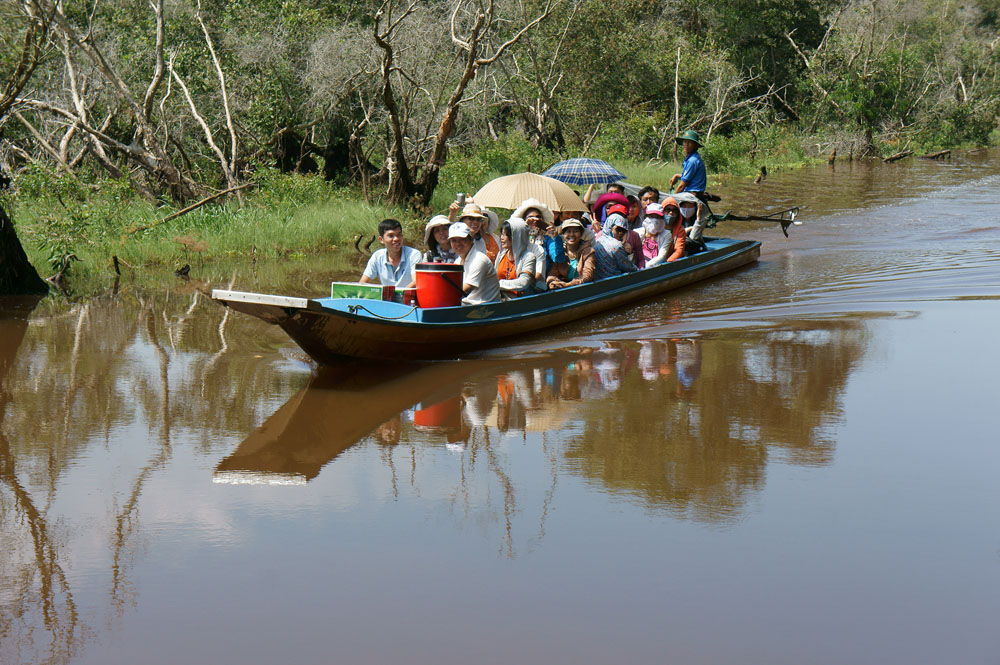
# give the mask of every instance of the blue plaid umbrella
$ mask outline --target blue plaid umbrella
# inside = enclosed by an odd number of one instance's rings
[[[625,180],[626,176],[605,161],[587,158],[574,158],[557,163],[545,171],[542,175],[570,184],[578,185],[605,184]]]

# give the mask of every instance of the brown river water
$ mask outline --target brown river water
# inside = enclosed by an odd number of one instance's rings
[[[80,303],[53,298],[0,319],[0,664],[389,663],[993,664],[1000,663],[1000,357],[1000,151],[959,153],[946,163],[912,160],[890,165],[840,164],[773,174],[759,187],[743,181],[722,186],[723,204],[743,213],[807,204],[788,240],[770,223],[728,223],[716,233],[762,240],[760,263],[665,296],[460,360],[409,366],[348,364],[319,373],[278,328],[223,309],[203,294],[213,286],[317,296],[361,259],[346,254],[326,265],[291,265],[280,274],[206,275],[153,292],[128,288]]]

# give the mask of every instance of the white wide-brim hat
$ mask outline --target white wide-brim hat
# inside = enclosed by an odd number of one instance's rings
[[[433,232],[433,229],[439,226],[443,226],[447,227],[451,225],[452,222],[444,215],[436,215],[428,222],[425,228],[424,245],[428,245],[431,236]]]
[[[542,215],[543,219],[547,226],[552,226],[554,222],[554,215],[548,206],[534,198],[530,198],[523,201],[518,209],[514,211],[512,216],[524,219],[528,210],[533,209],[537,209]]]

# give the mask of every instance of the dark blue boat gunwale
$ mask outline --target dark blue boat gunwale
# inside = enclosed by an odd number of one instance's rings
[[[315,312],[329,314],[349,320],[376,322],[386,326],[427,329],[483,326],[514,320],[529,320],[536,317],[550,315],[581,305],[634,291],[667,279],[673,279],[698,270],[707,263],[721,262],[759,246],[760,242],[720,238],[707,240],[708,251],[655,267],[590,283],[527,296],[507,301],[445,308],[422,309],[398,303],[364,299],[322,298],[311,301],[321,307]]]

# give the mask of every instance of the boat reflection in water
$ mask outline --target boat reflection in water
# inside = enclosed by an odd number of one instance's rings
[[[423,450],[439,447],[462,456],[462,484],[479,458],[483,458],[505,493],[529,481],[510,470],[517,451],[495,454],[514,432],[518,441],[537,443],[549,451],[551,483],[560,475],[580,476],[591,486],[685,518],[714,522],[738,520],[750,496],[762,487],[768,461],[818,466],[830,462],[834,448],[828,429],[839,423],[840,397],[849,374],[863,356],[867,341],[865,324],[854,321],[809,322],[761,331],[731,330],[698,337],[667,338],[584,346],[522,360],[474,360],[457,363],[385,367],[356,364],[321,373],[218,465],[215,477],[220,482],[305,482],[317,476],[322,468],[355,444]],[[412,466],[439,464],[438,457],[412,454]],[[410,482],[420,483],[420,468],[413,469]],[[441,482],[439,473],[425,482]]]

